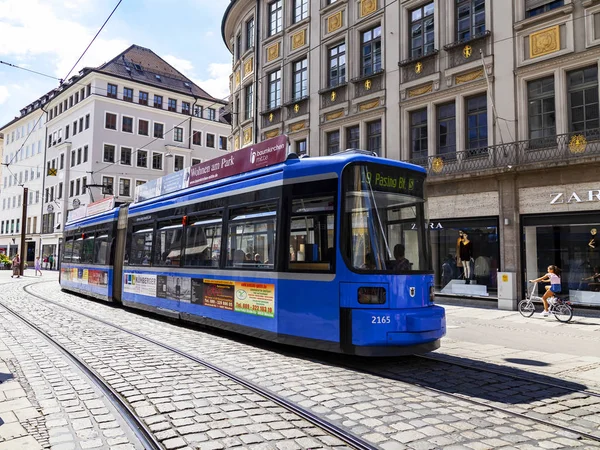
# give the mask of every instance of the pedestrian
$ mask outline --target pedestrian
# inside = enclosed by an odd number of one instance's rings
[[[561,280],[560,276],[561,270],[555,265],[551,265],[547,267],[548,273],[541,277],[534,280],[528,280],[531,282],[539,282],[550,281],[550,286],[545,286],[546,292],[542,298],[544,306],[544,311],[540,314],[545,317],[549,316],[548,305],[548,301],[547,299],[561,292]]]
[[[42,276],[41,267],[40,257],[38,256],[37,255],[35,262],[35,275],[36,277],[39,271],[40,276]]]
[[[54,268],[54,258],[52,254],[51,254],[48,259],[49,259],[50,269],[51,270],[55,269]]]
[[[48,256],[46,256],[48,255],[44,256],[43,263],[44,263],[44,267],[47,271],[48,267]]]
[[[20,257],[18,253],[13,257],[12,262],[12,267],[13,273],[11,276],[12,279],[15,276],[20,279]]]

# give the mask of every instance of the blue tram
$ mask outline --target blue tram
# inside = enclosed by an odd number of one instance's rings
[[[61,277],[62,288],[180,319],[238,332],[282,343],[355,355],[376,356],[421,353],[437,349],[446,330],[444,309],[435,305],[425,219],[424,183],[426,174],[422,168],[352,150],[327,157],[303,158],[291,155],[277,164],[207,182],[72,222],[66,228]],[[94,271],[102,271],[102,283],[89,282],[98,278]]]

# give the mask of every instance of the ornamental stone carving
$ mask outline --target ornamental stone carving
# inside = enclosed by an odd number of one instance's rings
[[[278,58],[280,54],[280,43],[278,42],[267,48],[267,62],[273,61],[274,60]]]
[[[483,77],[484,75],[484,69],[479,69],[459,75],[456,75],[455,79],[455,83],[458,84],[469,82]]]
[[[531,59],[553,53],[560,50],[560,26],[558,25],[533,33],[529,36],[530,52],[530,57]]]
[[[376,11],[377,9],[377,0],[362,0],[361,2],[360,17],[364,17]]]
[[[306,28],[291,36],[292,45],[291,43],[291,47],[293,51],[305,45],[306,43]]]
[[[333,14],[327,18],[327,32],[330,33],[335,31],[341,28],[343,24],[343,20],[342,11],[338,11],[338,12]]]

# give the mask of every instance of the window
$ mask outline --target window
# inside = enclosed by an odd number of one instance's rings
[[[379,25],[361,34],[361,74],[365,76],[382,71],[381,62],[381,26]]]
[[[88,161],[88,147],[86,144],[83,149],[84,150],[83,155],[83,161],[84,163]]]
[[[274,265],[276,234],[276,221],[277,203],[270,203],[265,205],[253,206],[231,210],[228,230],[227,267],[261,269],[273,269]]]
[[[293,23],[296,23],[308,17],[308,0],[294,0],[294,8]]]
[[[105,265],[109,263],[108,254],[110,246],[109,236],[107,232],[98,232],[95,237],[94,244],[93,263],[100,265]]]
[[[450,103],[444,104],[437,106],[437,153],[441,155],[456,154],[456,129],[455,102]]]
[[[433,52],[434,48],[434,2],[431,2],[411,11],[410,26],[410,58],[418,58]]]
[[[290,250],[288,254],[288,263],[290,271],[329,271],[333,269],[334,259],[334,226],[335,222],[334,217],[335,204],[333,196],[319,196],[321,197],[298,198],[293,200],[290,224]]]
[[[202,117],[202,106],[194,106],[193,113],[194,116],[197,117]]]
[[[544,13],[553,9],[558,8],[564,6],[564,0],[525,0],[526,17],[532,17]]]
[[[190,103],[188,102],[182,102],[182,113],[188,115],[190,115]]]
[[[148,166],[148,155],[146,150],[138,150],[136,153],[136,166],[138,167],[147,168]]]
[[[155,235],[154,256],[154,264],[161,266],[172,266],[170,265],[180,266],[182,246],[183,231],[182,218],[164,221],[158,223]]]
[[[427,122],[427,109],[425,108],[410,113],[411,151],[411,160],[426,161],[428,155]]]
[[[75,195],[80,195],[80,191],[81,183],[80,179],[77,179],[76,182],[76,188]],[[53,192],[53,189],[52,190]],[[52,192],[51,193],[52,195]]]
[[[60,156],[60,161],[59,168],[60,170],[64,169],[64,164],[65,156],[63,152]],[[33,180],[33,176],[32,174],[32,178]]]
[[[84,119],[83,117],[79,119],[79,129],[81,133],[83,131]]]
[[[79,101],[79,92],[76,92],[74,95],[75,99],[74,101],[76,105]],[[115,92],[115,97],[113,98],[116,98],[117,90],[116,91],[116,87],[115,85],[114,94]]]
[[[111,195],[114,191],[114,181],[113,177],[109,177],[106,176],[102,177],[103,193],[106,191],[107,194]]]
[[[154,107],[157,108],[162,109],[163,107],[163,97],[158,95],[154,95]]]
[[[367,150],[375,153],[379,156],[381,153],[381,137],[382,133],[381,126],[381,120],[377,120],[372,122],[367,123]]]
[[[206,136],[206,146],[212,148],[216,147],[215,146],[215,135],[210,133],[207,133]]]
[[[207,108],[207,119],[214,121],[216,120],[216,110],[213,108]]]
[[[242,39],[241,34],[238,34],[236,37],[236,41],[234,51],[235,49],[235,60],[237,60],[240,58],[242,51],[241,47],[241,43]]]
[[[160,123],[156,123],[155,121],[154,126],[154,137],[157,138],[163,139],[164,137],[163,133],[164,129],[164,125]]]
[[[268,35],[271,36],[282,31],[282,0],[276,0],[268,4],[268,16],[269,20]]]
[[[133,89],[125,87],[123,91],[123,99],[124,101],[133,102]]]
[[[162,161],[163,163],[163,154],[154,152],[152,156],[152,169],[161,170],[162,170],[163,166]]]
[[[307,57],[305,59],[298,61],[293,64],[293,84],[292,95],[294,102],[308,96],[307,63]]]
[[[485,0],[457,0],[456,11],[457,40],[468,40],[485,32]]]
[[[252,18],[247,21],[245,25],[246,35],[246,51],[254,46],[254,18]]]
[[[307,139],[303,139],[295,142],[295,153],[299,155],[303,155],[307,154]]]
[[[183,142],[183,128],[179,127],[175,127],[174,130],[174,141],[177,142]]]
[[[268,76],[269,81],[268,90],[268,109],[274,109],[280,106],[281,102],[281,69],[271,72]]]
[[[63,182],[59,183],[58,188],[57,199],[62,199],[63,193]]]
[[[194,165],[200,164],[202,161],[202,159],[196,158],[192,158],[192,164],[191,162],[192,167]]]
[[[487,124],[487,100],[486,93],[478,96],[472,97],[467,99],[467,132],[466,147],[468,150],[479,149],[484,149],[488,147]]]
[[[193,134],[192,143],[195,145],[201,145],[202,139],[202,133],[199,131],[195,131],[194,129]]]
[[[87,114],[85,117],[85,129],[89,129],[90,123],[90,114]]]
[[[147,92],[139,91],[139,95],[138,96],[139,98],[138,103],[142,105],[148,105],[148,94]]]
[[[349,127],[346,130],[346,148],[352,148],[356,149],[360,148],[360,129],[359,124],[355,126]]]
[[[169,98],[168,101],[168,110],[174,112],[176,112],[177,108],[177,100],[175,99]]]
[[[70,183],[69,193],[69,197],[73,197],[74,193],[74,180],[71,180]],[[49,198],[49,191],[50,190],[46,189],[46,202],[48,202]]]
[[[119,181],[119,196],[129,197],[131,192],[131,179],[121,178]]]
[[[147,120],[139,119],[138,122],[138,134],[141,135],[148,136],[149,130],[149,123]]]
[[[330,155],[339,152],[340,136],[339,130],[335,130],[335,131],[328,132],[326,136],[327,140],[327,154]]]
[[[222,150],[227,150],[228,145],[227,138],[228,137],[223,136],[219,136],[219,149]]]
[[[249,84],[245,89],[244,104],[244,120],[250,120],[253,116],[253,84]]]
[[[329,87],[334,87],[347,82],[345,77],[346,73],[345,61],[346,57],[345,52],[345,43],[343,42],[333,47],[329,48],[329,61],[328,84]]]
[[[555,95],[555,85],[553,76],[549,76],[541,79],[531,81],[527,83],[528,97],[528,116],[529,138],[534,146],[546,143],[554,143],[556,134]]]
[[[122,130],[123,132],[132,133],[133,131],[133,119],[132,117],[122,116]]]
[[[113,145],[106,144],[104,145],[103,158],[103,162],[115,163],[115,146]]]
[[[106,113],[105,118],[105,128],[108,129],[116,130],[117,115],[112,113]],[[74,122],[73,131],[74,136],[76,133],[76,128],[77,130],[76,123],[78,122]]]
[[[74,137],[77,133],[77,121],[74,121],[73,124],[73,135]],[[116,129],[116,115],[113,114],[114,118],[114,122],[115,126],[113,129]],[[108,121],[108,118],[105,119]],[[82,131],[81,129],[80,131]]]
[[[174,171],[179,171],[183,169],[184,167],[184,157],[179,155],[175,155],[174,158]]]
[[[596,64],[589,67],[573,71],[567,73],[569,108],[569,131],[576,132],[587,132],[593,129],[599,128],[598,69]]]
[[[82,154],[82,148],[78,148],[77,151],[77,164],[81,164]]]
[[[121,147],[120,159],[120,163],[123,165],[131,165],[132,149],[130,148],[125,147]]]
[[[221,235],[222,225],[221,212],[189,218],[189,224],[186,229],[186,242],[184,254],[184,265],[191,266],[218,267],[221,248]]]
[[[82,194],[86,192],[85,191],[87,186],[87,177],[83,177],[82,180]]]
[[[152,224],[142,225],[133,228],[129,258],[130,264],[137,265],[150,265],[152,253],[153,231]]]
[[[146,183],[146,181],[144,180],[136,180],[136,187],[140,186]]]
[[[108,84],[107,89],[107,97],[114,98],[116,99],[117,97],[117,85],[112,84]],[[78,94],[75,94],[75,105],[78,101]]]

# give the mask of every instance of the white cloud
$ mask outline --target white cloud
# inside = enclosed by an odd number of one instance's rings
[[[5,103],[10,95],[8,88],[5,86],[0,86],[0,104],[1,104]]]
[[[195,83],[215,98],[223,99],[230,95],[229,86],[229,78],[231,74],[231,64],[210,63],[208,69],[209,78],[204,80],[194,80]]]
[[[92,39],[97,30],[83,26],[75,17],[81,12],[76,9],[73,10],[73,16],[69,17],[70,10],[65,10],[63,2],[32,0],[0,0],[0,36],[10,36],[10,39],[3,39],[0,43],[0,55],[11,56],[19,60],[42,56],[51,56],[54,63],[53,73],[60,78],[64,77]],[[121,39],[104,39],[101,33],[71,75],[86,66],[96,66],[108,60],[128,47],[127,42]],[[70,0],[69,8],[80,4],[92,4],[81,0]],[[107,15],[110,11],[98,10],[97,18]]]
[[[189,77],[193,76],[194,72],[194,68],[192,62],[188,60],[178,58],[172,55],[166,55],[162,58],[183,74]]]

